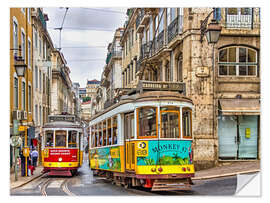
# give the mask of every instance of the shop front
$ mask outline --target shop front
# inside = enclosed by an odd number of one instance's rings
[[[220,99],[219,102],[218,130],[219,148],[219,160],[229,160],[258,159],[259,150],[260,114],[260,103],[258,99]]]

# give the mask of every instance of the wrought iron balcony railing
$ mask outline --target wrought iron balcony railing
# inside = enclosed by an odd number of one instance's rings
[[[167,33],[168,31],[168,43],[172,41],[172,40],[179,32],[179,16],[178,16],[169,24],[168,29]]]

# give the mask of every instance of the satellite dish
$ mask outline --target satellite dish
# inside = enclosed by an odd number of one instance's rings
[[[10,143],[12,147],[17,147],[21,146],[22,142],[22,140],[20,136],[12,136],[10,139]]]

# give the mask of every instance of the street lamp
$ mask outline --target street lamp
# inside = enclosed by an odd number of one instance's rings
[[[209,44],[213,44],[218,43],[216,42],[220,39],[219,38],[221,31],[222,27],[218,24],[216,20],[212,19],[211,23],[209,24],[208,25],[207,29],[205,35],[206,33],[206,37]]]
[[[17,56],[15,56],[15,60],[14,64],[15,70],[17,74],[18,77],[24,77],[26,68],[28,66],[25,63],[25,62],[22,56],[21,55],[21,46],[19,46],[18,51],[19,49],[19,54],[18,58]]]

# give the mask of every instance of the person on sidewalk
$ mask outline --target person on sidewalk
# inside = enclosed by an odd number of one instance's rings
[[[21,150],[20,152],[19,156],[20,154],[21,164],[21,175],[22,177],[25,176],[25,156],[24,158],[23,153]]]
[[[38,152],[36,149],[35,147],[31,154],[31,156],[33,163],[33,167],[36,167],[37,166]]]

